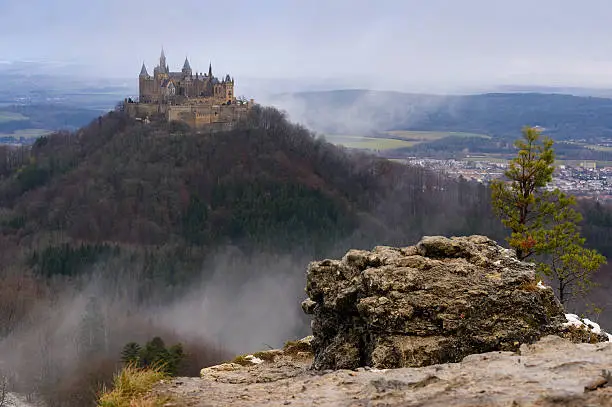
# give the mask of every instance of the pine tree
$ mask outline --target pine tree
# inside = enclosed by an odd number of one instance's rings
[[[126,344],[123,349],[121,353],[121,361],[126,365],[131,365],[140,366],[140,356],[142,349],[138,343],[134,342],[129,342],[131,343]]]
[[[160,337],[154,337],[151,341],[147,342],[144,348],[141,353],[141,357],[142,363],[144,367],[157,367],[164,368],[167,362],[168,356],[168,352],[163,341]]]
[[[174,376],[178,374],[178,369],[181,363],[185,356],[182,345],[180,343],[172,346],[168,349],[168,357],[166,370],[168,374]]]
[[[491,183],[493,208],[503,224],[512,231],[507,243],[516,251],[517,257],[521,260],[537,257],[537,268],[538,272],[554,280],[559,297],[563,304],[578,295],[584,295],[592,285],[590,277],[605,262],[605,258],[595,251],[584,248],[585,239],[581,237],[578,224],[583,217],[574,209],[576,197],[548,187],[553,175],[555,158],[552,139],[541,136],[541,132],[534,128],[525,127],[523,131],[523,137],[514,143],[518,151],[517,157],[511,160],[505,174],[508,182],[497,180]]]

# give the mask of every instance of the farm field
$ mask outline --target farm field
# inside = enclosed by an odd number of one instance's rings
[[[449,137],[475,137],[490,138],[490,136],[472,133],[452,132],[424,131],[407,131],[400,130],[384,132],[379,136],[364,136],[335,134],[325,135],[326,140],[334,144],[342,145],[348,148],[375,150],[381,151],[409,147],[422,143],[429,142]]]
[[[344,146],[348,148],[375,150],[388,150],[406,147],[410,147],[418,143],[399,139],[389,138],[369,137],[350,135],[325,135],[325,139],[331,143]]]
[[[393,138],[400,138],[409,141],[413,141],[416,143],[429,142],[448,137],[476,137],[490,139],[491,137],[483,134],[460,132],[449,132],[427,131],[413,131],[398,130],[394,131],[387,131],[386,134]]]
[[[499,163],[507,163],[508,159],[498,155],[494,155],[492,154],[490,155],[468,156],[462,159],[462,161],[473,161],[477,162],[478,161],[484,162]]]
[[[0,123],[6,123],[14,121],[21,121],[28,120],[28,117],[25,116],[19,113],[6,111],[0,111]]]

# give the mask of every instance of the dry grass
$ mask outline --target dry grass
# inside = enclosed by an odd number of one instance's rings
[[[267,362],[273,362],[277,354],[277,352],[271,351],[261,351],[253,354],[256,357]]]
[[[289,341],[285,343],[283,350],[285,354],[292,355],[296,355],[301,352],[312,352],[312,348],[310,344],[303,341]]]
[[[242,366],[253,366],[253,363],[248,359],[247,358],[248,355],[244,354],[246,355],[240,355],[235,357],[231,362],[232,363],[238,364]]]
[[[131,366],[127,366],[115,375],[113,382],[113,389],[109,391],[104,391],[100,397],[98,403],[98,407],[131,407],[135,406],[148,407],[152,407],[160,404],[161,400],[149,399],[144,398],[152,389],[155,384],[164,379],[169,377],[159,369],[142,369]]]
[[[538,286],[538,282],[541,280],[535,279],[534,280],[527,282],[523,283],[519,288],[524,291],[532,292],[536,292],[541,289]]]

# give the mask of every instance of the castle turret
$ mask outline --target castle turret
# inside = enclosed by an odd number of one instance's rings
[[[208,77],[212,79],[213,76],[212,71],[212,65],[210,62],[209,65]]]
[[[191,76],[192,74],[192,70],[190,66],[190,64],[187,57],[186,58],[182,69],[182,73],[188,76]]]
[[[160,73],[167,73],[167,65],[163,47],[162,48],[160,58],[160,62],[159,66],[160,70]]]
[[[143,62],[140,74],[139,76],[142,77],[149,77],[149,75],[148,73],[145,65],[144,62]]]

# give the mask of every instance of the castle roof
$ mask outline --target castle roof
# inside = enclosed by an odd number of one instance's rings
[[[145,65],[144,62],[143,62],[140,74],[140,76],[149,76]]]
[[[174,87],[174,84],[172,80],[168,79],[164,79],[161,83],[161,87],[163,88],[170,87]]]
[[[185,61],[183,66],[183,70],[191,70],[190,64],[187,57],[186,56]]]

